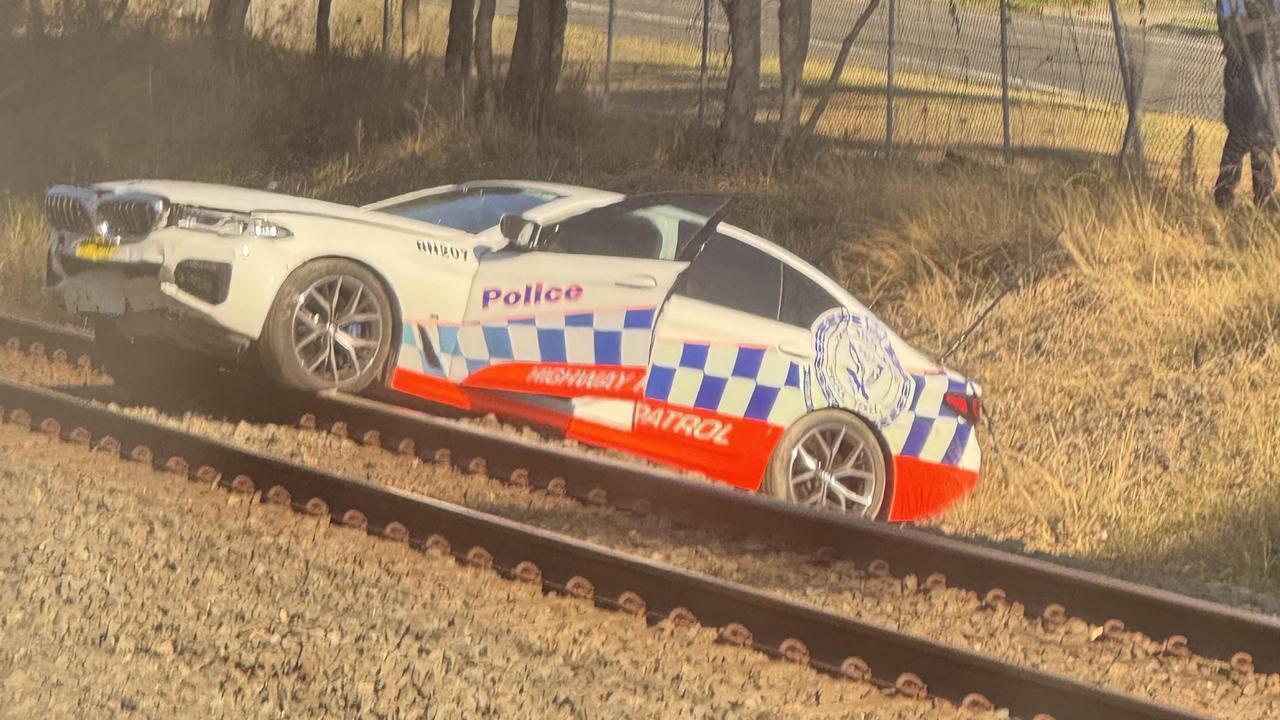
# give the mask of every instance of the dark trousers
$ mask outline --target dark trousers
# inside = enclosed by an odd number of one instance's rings
[[[1276,141],[1264,102],[1260,98],[1247,62],[1232,52],[1227,52],[1224,74],[1224,119],[1228,132],[1222,155],[1219,174],[1214,190],[1214,201],[1221,207],[1227,207],[1232,201],[1241,178],[1245,154],[1249,156],[1252,169],[1252,187],[1255,204],[1260,206],[1269,200],[1276,187],[1274,153]],[[1256,63],[1260,82],[1271,82],[1275,78],[1269,62]]]

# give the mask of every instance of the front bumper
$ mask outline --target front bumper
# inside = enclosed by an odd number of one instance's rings
[[[120,244],[107,258],[84,259],[75,255],[82,238],[74,233],[57,230],[50,234],[46,284],[70,314],[111,319],[128,336],[159,337],[194,350],[219,355],[235,355],[259,337],[267,313],[283,278],[271,270],[283,264],[271,242],[254,238],[229,237],[166,227],[137,242]]]

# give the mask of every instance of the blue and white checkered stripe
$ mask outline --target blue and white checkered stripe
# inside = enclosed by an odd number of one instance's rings
[[[977,471],[980,459],[978,446],[974,438],[974,426],[944,407],[943,399],[946,392],[965,392],[965,382],[957,376],[946,374],[912,375],[916,385],[909,412],[881,429],[892,453],[931,462],[956,466]]]
[[[443,369],[434,366],[429,362],[419,337],[419,326],[411,323],[405,323],[402,329],[402,336],[401,347],[397,361],[398,366],[409,370],[428,375],[443,378],[445,374]],[[434,337],[434,330],[422,325],[422,329]],[[438,343],[433,339],[428,339],[432,344],[438,347]]]
[[[509,361],[559,363],[604,366],[643,366],[648,364],[650,339],[656,312],[654,308],[630,308],[555,315],[513,318],[478,324],[423,326],[428,333],[443,366],[450,369],[449,378],[457,382],[487,366]],[[428,365],[420,349],[406,328],[405,346],[412,344],[418,349],[423,366]]]
[[[763,348],[658,340],[654,346],[653,361],[646,384],[645,397],[679,406],[698,408],[730,417],[751,418],[785,426],[807,410],[800,384],[800,368],[796,363]]]

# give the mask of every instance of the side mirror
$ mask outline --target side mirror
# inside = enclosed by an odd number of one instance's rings
[[[536,236],[537,225],[518,215],[506,214],[501,217],[499,228],[502,236],[514,247],[522,249],[530,249]]]

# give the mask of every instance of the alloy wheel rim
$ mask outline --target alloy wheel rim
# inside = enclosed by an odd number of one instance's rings
[[[335,385],[359,376],[368,370],[376,360],[384,333],[381,311],[376,298],[361,280],[346,275],[335,275],[319,279],[299,295],[293,315],[292,327],[295,355],[304,371],[321,381]]]
[[[875,504],[878,476],[874,453],[879,448],[870,448],[861,433],[854,432],[844,423],[834,422],[821,425],[806,432],[792,450],[788,478],[791,497],[799,504],[810,507],[831,508],[864,516],[870,515]]]

